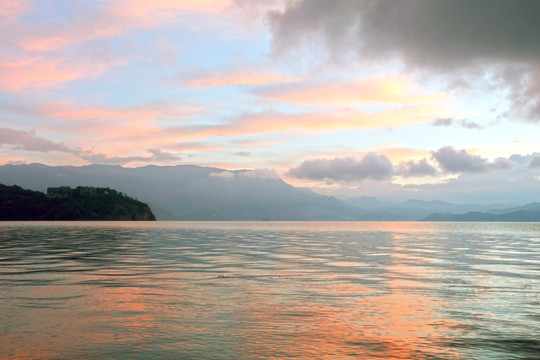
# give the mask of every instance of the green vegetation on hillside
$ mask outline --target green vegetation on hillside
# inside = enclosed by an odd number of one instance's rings
[[[79,187],[73,189],[66,187],[48,189],[48,195],[41,192],[27,190],[15,185],[9,186],[0,184],[0,220],[156,220],[148,205],[125,195],[115,190],[107,188]]]

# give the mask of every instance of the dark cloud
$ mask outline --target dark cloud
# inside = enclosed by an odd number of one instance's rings
[[[433,176],[437,174],[437,169],[428,163],[427,159],[423,159],[416,162],[413,161],[401,162],[397,167],[396,174],[405,177],[414,177]]]
[[[503,159],[496,159],[495,161],[491,162],[481,156],[469,154],[466,150],[457,150],[452,147],[444,147],[432,153],[432,158],[438,162],[442,170],[449,173],[483,173],[492,170],[504,170],[512,168],[512,164],[509,160]]]
[[[0,146],[8,145],[18,149],[40,152],[48,152],[55,151],[74,154],[78,154],[78,150],[71,149],[62,143],[56,143],[36,135],[34,132],[30,131],[30,132],[5,128],[0,128]]]
[[[500,82],[510,89],[510,99],[514,105],[512,113],[519,110],[520,115],[530,120],[540,121],[540,9],[540,0],[455,0],[449,1],[415,0],[400,1],[390,0],[301,0],[292,2],[282,10],[269,12],[269,22],[273,37],[273,51],[277,56],[307,43],[310,47],[318,41],[329,50],[330,58],[340,54],[350,54],[351,50],[357,53],[362,61],[382,61],[398,59],[411,68],[427,71],[433,74],[445,74],[464,79],[463,75],[481,77],[489,74],[494,83]]]
[[[527,166],[529,169],[533,169],[540,168],[540,155],[536,155],[536,156],[531,157],[530,161],[528,162]]]
[[[462,67],[476,61],[508,60],[522,62],[536,61],[540,58],[539,35],[540,2],[533,0],[455,0],[449,1],[415,0],[402,1],[388,0],[342,0],[338,1],[316,0],[301,0],[292,2],[282,11],[272,11],[269,16],[270,24],[274,37],[274,49],[281,50],[297,45],[308,37],[321,36],[330,47],[339,46],[358,49],[363,55],[371,55],[378,58],[389,55],[397,55],[407,61],[432,67]]]
[[[366,155],[359,159],[351,157],[328,159],[321,159],[305,161],[297,167],[289,170],[288,175],[293,177],[313,180],[340,181],[355,181],[367,179],[380,180],[386,179],[392,176],[393,170],[392,162],[384,155],[379,155],[373,152],[366,153]]]

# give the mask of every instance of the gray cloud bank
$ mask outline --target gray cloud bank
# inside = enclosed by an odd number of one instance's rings
[[[443,171],[451,173],[481,173],[493,170],[503,170],[512,168],[512,164],[509,160],[503,159],[496,159],[495,161],[491,162],[481,156],[469,154],[466,150],[457,150],[451,147],[444,147],[432,153],[433,160],[436,160]]]
[[[435,167],[428,163],[427,159],[425,158],[417,162],[413,161],[401,162],[397,167],[396,174],[405,177],[416,177],[433,176],[439,173]]]
[[[400,1],[390,0],[342,0],[338,1],[318,0],[300,0],[292,2],[282,10],[270,11],[268,16],[273,38],[273,53],[279,56],[304,44],[322,43],[331,55],[356,52],[362,61],[384,61],[398,59],[411,68],[425,70],[433,74],[452,74],[463,79],[463,75],[492,78],[492,84],[505,85],[510,91],[510,100],[516,113],[528,120],[540,121],[540,10],[540,0],[455,0],[449,1],[415,0]]]
[[[330,182],[356,182],[368,179],[375,180],[387,180],[393,176],[410,177],[425,177],[436,176],[442,173],[451,174],[480,174],[495,171],[510,170],[518,165],[509,159],[499,158],[492,161],[477,155],[471,154],[465,150],[458,150],[448,146],[431,153],[431,158],[438,166],[431,163],[425,158],[417,161],[405,161],[393,166],[387,156],[370,152],[360,158],[350,157],[327,159],[306,160],[298,166],[289,170],[287,175],[297,178]],[[530,155],[525,157],[530,169],[540,167],[540,157]],[[510,158],[521,157],[520,155],[514,155]]]
[[[536,169],[540,168],[540,155],[535,155],[534,157],[533,155],[527,165],[528,168],[531,169]]]
[[[76,150],[71,149],[62,143],[56,143],[36,135],[34,131],[23,131],[2,127],[0,130],[0,146],[12,146],[15,148],[31,151],[44,152],[48,152],[55,151],[76,154]]]
[[[392,177],[393,168],[392,164],[386,156],[377,154],[369,151],[366,155],[359,159],[352,157],[325,159],[307,160],[297,167],[289,170],[288,174],[293,177],[314,180],[354,181],[367,179],[380,180],[386,179]]]

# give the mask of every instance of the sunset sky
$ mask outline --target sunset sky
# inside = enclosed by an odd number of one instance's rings
[[[351,0],[0,0],[0,164],[22,164],[71,165],[106,164],[127,166],[195,164],[229,169],[267,169],[294,186],[305,186],[329,195],[437,199],[484,202],[540,200],[540,0],[369,1]]]

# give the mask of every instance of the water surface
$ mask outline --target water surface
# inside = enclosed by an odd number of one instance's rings
[[[154,359],[460,359],[540,359],[540,224],[534,223],[248,222],[0,222],[0,358],[45,359],[107,358]]]

